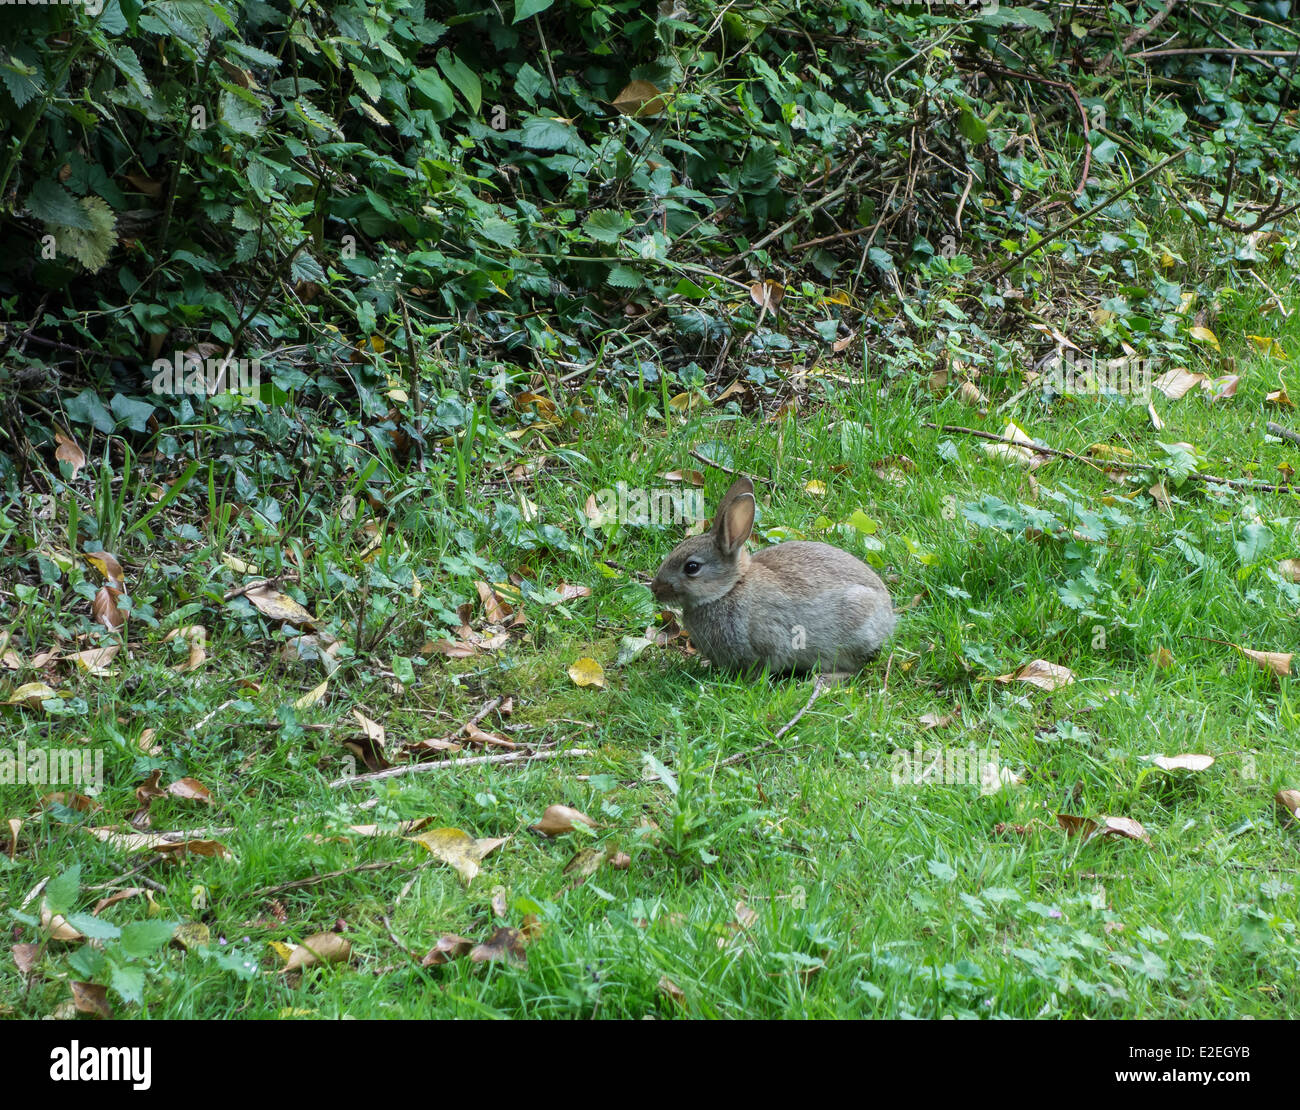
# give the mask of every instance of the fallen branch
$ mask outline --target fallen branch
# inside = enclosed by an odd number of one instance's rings
[[[263,897],[291,890],[320,884],[330,879],[352,874],[381,870],[397,866],[405,866],[411,869],[427,866],[437,860],[430,860],[414,865],[405,859],[397,860],[375,861],[331,872],[314,875],[309,877],[251,891],[251,897]]]
[[[922,426],[947,433],[967,435],[1004,444],[1018,446],[1030,451],[1083,463],[1099,470],[1120,470],[1132,472],[1154,469],[1154,464],[1149,462],[1129,462],[1107,459],[1102,462],[1065,450],[1048,447],[1037,443],[1012,440],[1000,434],[955,425],[940,425],[929,422],[922,422]],[[1235,488],[1266,492],[1300,492],[1300,488],[1238,479],[1228,479],[1213,475],[1193,472],[1187,477],[1197,481]]]
[[[1296,444],[1300,446],[1300,433],[1295,432],[1276,423],[1271,421],[1266,423],[1266,429],[1272,434]]]
[[[746,751],[728,757],[720,762],[719,766],[723,767],[733,765],[772,747],[778,743],[784,734],[790,730],[812,706],[831,684],[825,675],[819,673],[815,679],[811,695],[801,709],[777,731],[772,739]]]
[[[1038,251],[1075,226],[1103,210],[1153,176],[1168,164],[1190,152],[1193,148],[1188,146],[1165,158],[1124,187],[1101,202],[1048,233],[1036,243],[1022,251],[992,275],[988,280],[992,283],[1016,267],[1030,255]]]
[[[593,749],[573,748],[564,750],[529,753],[508,753],[467,757],[401,766],[375,772],[341,778],[328,783],[331,789],[354,784],[452,768],[476,765],[534,762],[553,759],[593,755]]]

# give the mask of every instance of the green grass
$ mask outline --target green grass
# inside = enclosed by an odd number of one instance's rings
[[[664,391],[590,387],[574,398],[525,497],[569,541],[567,551],[494,507],[511,495],[467,482],[465,507],[443,502],[441,486],[391,471],[380,514],[388,523],[378,554],[337,502],[281,487],[288,536],[260,535],[239,518],[221,535],[202,493],[192,521],[165,512],[121,548],[137,613],[116,677],[65,677],[62,710],[3,709],[8,744],[69,746],[84,737],[107,752],[101,814],[38,806],[43,787],[0,787],[4,817],[26,817],[0,902],[9,913],[38,881],[80,863],[82,884],[133,885],[135,859],[77,826],[123,824],[150,769],[198,778],[217,799],[214,809],[163,797],[150,810],[155,830],[210,827],[235,858],[149,864],[159,919],[206,923],[215,950],[248,954],[261,968],[249,978],[177,945],[142,956],[142,1004],[108,995],[119,1013],[156,1017],[745,1016],[1227,1017],[1294,1013],[1300,956],[1295,930],[1299,832],[1278,819],[1273,793],[1299,784],[1299,693],[1217,640],[1280,653],[1296,648],[1297,588],[1269,576],[1276,560],[1300,555],[1295,497],[1179,485],[1167,510],[1133,483],[1077,462],[1051,459],[1031,473],[990,457],[979,440],[924,427],[948,423],[1000,431],[1010,417],[1042,442],[1078,452],[1101,442],[1159,461],[1158,441],[1194,443],[1212,474],[1272,481],[1295,448],[1265,441],[1266,393],[1282,382],[1300,399],[1294,364],[1253,353],[1243,334],[1261,331],[1261,295],[1230,302],[1215,329],[1243,378],[1234,400],[1154,400],[1167,428],[1154,432],[1144,405],[1030,393],[985,417],[953,397],[931,397],[919,377],[816,378],[797,413],[777,422],[706,406],[678,416]],[[698,447],[772,483],[760,492],[759,531],[814,536],[819,516],[839,524],[859,509],[879,527],[827,536],[876,563],[904,612],[890,656],[822,695],[777,745],[765,746],[810,698],[810,680],[729,678],[672,648],[653,647],[619,667],[619,644],[657,619],[648,590],[602,560],[651,573],[681,535],[679,527],[592,529],[581,522],[585,498],[603,488],[667,486],[654,475],[688,466],[706,471],[709,512],[731,479],[688,454]],[[487,697],[513,697],[514,715],[481,726],[522,744],[592,747],[595,755],[522,766],[449,768],[339,788],[358,707],[399,742],[453,734]],[[586,583],[594,594],[559,605],[526,601],[527,623],[502,650],[455,662],[420,652],[444,609],[474,597],[472,580],[522,568],[531,583]],[[302,572],[296,595],[346,644],[324,702],[295,712],[291,704],[325,677],[318,662],[285,660],[282,634],[246,606],[212,600],[246,579],[218,562],[221,549],[272,571],[282,555]],[[988,796],[969,785],[894,785],[890,754],[916,745],[993,748],[1024,781]],[[347,826],[415,819],[507,840],[468,887],[416,843],[348,834]],[[27,600],[6,588],[5,628],[39,648],[79,624],[93,591],[76,567]],[[0,970],[0,1006],[11,1015],[45,1016],[66,999],[78,945],[49,944],[29,984],[8,959]],[[541,921],[523,966],[465,960],[423,969],[414,962],[447,932],[479,940],[532,914]],[[1102,516],[1093,539],[1056,539],[972,524],[966,506],[1050,509],[1068,530],[1088,523],[1049,492]],[[351,961],[286,975],[268,942],[298,942],[341,921],[351,945]],[[1056,813],[1129,816],[1145,825],[1151,841],[1066,838]],[[1072,669],[1076,683],[1053,692],[991,681],[1038,657]],[[580,808],[601,827],[550,840],[528,829],[552,803]],[[208,662],[192,675],[169,671],[186,653],[165,631],[192,622],[209,627]],[[564,865],[591,845],[627,852],[628,868],[603,867],[579,885]],[[1207,771],[1146,774],[1145,755],[1214,754]],[[980,379],[995,409],[1020,388],[1019,366]],[[585,655],[604,665],[605,689],[575,687],[566,668]],[[149,917],[140,896],[103,911],[117,925]],[[905,454],[900,482],[876,474],[879,461]],[[151,761],[136,746],[148,726],[164,754]],[[1295,315],[1275,337],[1300,357]],[[482,567],[467,566],[460,528],[474,536]],[[956,714],[948,726],[926,731],[923,714]],[[16,919],[17,940],[37,941],[37,927]],[[76,907],[87,912],[105,891],[81,892]],[[671,781],[649,775],[647,754],[671,772]],[[319,884],[260,892],[340,870]],[[124,520],[150,503],[135,489]],[[57,530],[24,541],[57,545]]]

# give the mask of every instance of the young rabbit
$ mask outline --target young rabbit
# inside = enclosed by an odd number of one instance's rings
[[[684,625],[697,649],[716,666],[741,671],[767,668],[773,673],[796,673],[814,669],[839,672],[855,672],[876,655],[894,630],[896,619],[886,586],[869,567],[848,552],[823,543],[790,541],[767,548],[750,557],[744,547],[752,532],[756,506],[751,480],[742,476],[732,485],[720,503],[710,532],[682,541],[661,565],[650,587],[657,601],[681,607]]]

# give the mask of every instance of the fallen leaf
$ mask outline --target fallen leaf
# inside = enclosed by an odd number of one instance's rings
[[[1096,837],[1111,835],[1140,840],[1150,845],[1150,838],[1141,824],[1132,819],[1123,817],[1101,816],[1094,819],[1065,814],[1056,814],[1058,822],[1069,836],[1081,835],[1086,842]]]
[[[1240,379],[1239,375],[1232,374],[1218,377],[1212,381],[1201,382],[1201,388],[1210,394],[1211,401],[1225,400],[1234,397],[1237,391]]]
[[[1047,691],[1052,691],[1074,682],[1074,675],[1068,668],[1040,659],[1036,659],[1024,665],[1014,672],[996,677],[995,681],[1005,684],[1014,681],[1021,681]]]
[[[165,636],[165,641],[180,639],[188,643],[189,648],[187,661],[171,668],[177,673],[189,673],[201,667],[206,660],[207,628],[201,625],[185,625],[172,630]]]
[[[166,793],[177,798],[199,801],[209,805],[215,804],[210,792],[202,783],[193,778],[184,777],[166,786]]]
[[[98,589],[92,601],[91,609],[92,619],[110,631],[120,631],[126,623],[126,616],[117,605],[117,598],[121,595],[122,591],[106,585]]]
[[[597,661],[588,657],[582,657],[569,666],[567,672],[574,684],[581,687],[594,686],[598,688],[605,688],[603,669]]]
[[[666,105],[665,95],[653,83],[642,80],[635,80],[626,85],[617,95],[611,103],[620,114],[636,117],[656,116],[664,112]]]
[[[421,844],[435,857],[453,867],[467,885],[479,873],[481,860],[486,853],[475,839],[461,829],[449,826],[426,831],[408,839]]]
[[[111,586],[121,590],[125,590],[124,572],[118,560],[110,553],[103,551],[83,552],[84,559],[93,566],[107,582]]]
[[[497,927],[487,941],[474,946],[469,953],[469,959],[476,963],[482,962],[505,961],[520,965],[526,963],[527,957],[524,948],[524,937],[518,930],[510,927]]]
[[[1213,331],[1206,327],[1197,325],[1191,328],[1189,332],[1190,337],[1199,342],[1208,343],[1218,351],[1220,347],[1217,337]]]
[[[1283,809],[1294,819],[1300,819],[1300,790],[1290,789],[1284,789],[1277,792],[1275,799],[1276,804]]]
[[[77,1012],[88,1014],[101,1018],[112,1019],[114,1015],[107,998],[107,987],[99,984],[77,981],[70,981],[71,998]]]
[[[32,709],[40,709],[44,701],[60,696],[45,683],[37,682],[31,682],[20,686],[13,691],[5,703],[9,705],[23,705]]]
[[[310,707],[322,701],[327,691],[328,679],[321,683],[293,703],[296,710],[302,710]]]
[[[347,962],[351,954],[350,942],[338,933],[330,932],[321,932],[308,937],[300,944],[292,947],[282,973],[300,970],[321,963],[334,963]]]
[[[993,456],[1018,465],[1034,465],[1037,461],[1037,456],[1027,447],[1012,444],[1033,444],[1032,438],[1012,420],[1003,432],[1002,438],[1009,442],[1005,444],[986,443],[982,445],[985,452]]]
[[[1293,558],[1280,561],[1277,565],[1277,572],[1285,579],[1292,582],[1300,582],[1300,559]]]
[[[934,713],[925,713],[918,720],[924,730],[928,731],[932,729],[943,728],[951,724],[955,719],[955,714],[950,713],[941,715]]]
[[[421,961],[421,966],[427,967],[444,965],[467,954],[474,946],[474,942],[467,938],[454,934],[446,934],[439,938],[435,945]]]
[[[1174,658],[1171,652],[1166,648],[1162,646],[1157,646],[1157,648],[1148,656],[1149,660],[1159,668],[1163,669],[1167,669],[1173,665]]]
[[[67,463],[70,469],[69,480],[75,480],[87,461],[84,453],[71,436],[60,430],[56,430],[54,436],[57,445],[54,456],[57,461]]]
[[[658,980],[657,988],[660,993],[680,1005],[684,1005],[686,1001],[685,992],[673,981],[665,975]]]
[[[487,582],[475,581],[475,587],[483,604],[487,620],[493,624],[501,624],[507,622],[514,610],[493,589]]]
[[[704,475],[699,470],[672,470],[659,475],[666,481],[677,483],[685,483],[697,488],[703,487],[705,483]]]
[[[1231,644],[1235,649],[1259,666],[1271,672],[1280,677],[1286,677],[1291,674],[1293,653],[1264,652],[1248,649],[1236,644]]]
[[[751,284],[749,291],[751,298],[756,305],[767,310],[775,310],[783,299],[785,290],[783,286],[778,283],[769,280]]]
[[[1179,367],[1170,370],[1159,376],[1153,383],[1153,387],[1171,400],[1178,400],[1193,388],[1207,379],[1205,374],[1191,372],[1185,367]]]
[[[575,822],[579,822],[594,830],[598,827],[590,817],[573,808],[558,804],[547,807],[540,821],[532,828],[536,831],[551,837],[574,831]]]
[[[243,596],[262,614],[270,619],[292,624],[299,627],[314,627],[317,621],[312,614],[293,598],[277,590],[264,586],[248,591]]]
[[[11,950],[11,955],[20,973],[25,976],[30,975],[35,966],[41,950],[41,945],[34,943],[14,944]]]

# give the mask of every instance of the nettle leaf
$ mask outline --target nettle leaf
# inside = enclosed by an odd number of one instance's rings
[[[488,217],[481,222],[478,229],[480,236],[498,245],[509,248],[514,247],[519,239],[519,232],[516,225],[506,220],[496,217]]]
[[[68,913],[76,900],[80,888],[81,866],[77,864],[47,882],[43,895],[49,907],[55,913]]]
[[[88,230],[92,227],[91,217],[65,188],[53,181],[43,180],[36,183],[26,201],[27,210],[36,218],[48,224],[77,229]]]
[[[75,259],[89,271],[95,272],[105,265],[117,239],[115,231],[116,217],[109,205],[99,196],[80,198],[79,204],[90,223],[88,230],[77,227],[59,227],[47,222],[47,229],[53,233],[58,251]]]
[[[232,131],[252,137],[259,135],[262,129],[262,121],[263,111],[260,102],[255,106],[236,95],[233,88],[222,93],[218,103],[221,122]]]
[[[623,233],[632,228],[634,220],[626,214],[608,209],[599,209],[589,215],[583,226],[590,238],[599,242],[612,244],[617,242]]]
[[[116,67],[143,95],[148,96],[152,94],[151,88],[138,57],[130,47],[123,46],[111,48],[109,55]]]
[[[379,81],[374,74],[353,64],[349,64],[349,68],[353,74],[357,84],[371,101],[378,102],[381,92]]]
[[[0,80],[18,108],[22,108],[46,88],[40,68],[16,55],[0,55]]]
[[[253,65],[274,69],[278,69],[282,60],[275,55],[256,47],[234,40],[227,40],[223,46],[228,57],[232,55]]]
[[[1000,6],[990,11],[983,11],[979,18],[982,23],[994,26],[1017,25],[1025,25],[1045,33],[1051,33],[1054,29],[1051,20],[1044,13],[1028,8],[1014,8]]]
[[[630,290],[640,288],[645,282],[644,277],[637,271],[629,267],[619,264],[614,264],[610,269],[607,279],[609,284],[617,288]]]
[[[147,920],[128,923],[122,926],[119,944],[121,952],[130,957],[147,957],[167,943],[176,932],[178,921]]]

